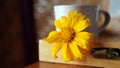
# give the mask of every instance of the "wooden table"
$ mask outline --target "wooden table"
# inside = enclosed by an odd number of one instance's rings
[[[67,64],[59,63],[48,62],[46,61],[47,62],[40,61],[35,63],[34,63],[26,67],[27,68],[68,68],[66,67],[71,68],[104,68],[102,67],[96,67],[92,66],[80,65]],[[120,43],[119,40],[120,42],[120,34],[116,35],[117,34],[112,34],[108,32],[104,31],[106,32],[104,32],[99,36],[99,40],[102,42],[110,42],[105,44],[108,44],[106,45],[110,44],[111,46],[116,45],[117,47]],[[106,62],[107,61],[103,62],[106,63]],[[118,65],[120,64],[118,63],[117,63]],[[112,66],[112,64],[109,65]],[[112,41],[112,45],[111,43]],[[105,34],[104,35],[104,33],[105,33]]]
[[[44,62],[40,61],[42,62],[37,62],[30,65],[25,68],[103,68],[101,67],[96,67],[90,66],[76,65],[65,64],[57,63]]]

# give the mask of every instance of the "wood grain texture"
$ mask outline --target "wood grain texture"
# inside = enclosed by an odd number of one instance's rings
[[[77,65],[64,64],[60,63],[55,63],[45,62],[39,61],[41,62],[37,62],[26,67],[27,68],[104,68],[102,67],[97,67],[91,66]]]

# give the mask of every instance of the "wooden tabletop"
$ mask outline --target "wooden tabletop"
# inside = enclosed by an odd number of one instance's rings
[[[44,61],[41,61],[34,63],[26,67],[27,68],[68,68],[66,67],[71,68],[104,68],[102,67],[96,67],[90,66],[80,65],[66,64],[60,63],[46,62],[48,61],[44,62],[46,61],[42,62]],[[117,34],[113,34],[109,32],[104,31],[106,32],[104,32],[101,34],[100,35],[99,37],[98,37],[100,41],[105,42],[103,41],[107,42],[106,41],[109,42],[115,42],[115,43],[120,41],[120,34],[116,35]],[[114,43],[113,45],[115,45]],[[108,38],[108,36],[109,36],[109,37]],[[109,43],[107,43],[107,44],[108,44]],[[120,43],[119,42],[119,44],[120,44]]]
[[[96,67],[90,66],[76,65],[64,64],[58,63],[54,63],[46,62],[40,61],[42,62],[37,62],[30,65],[25,68],[104,68],[102,67]]]

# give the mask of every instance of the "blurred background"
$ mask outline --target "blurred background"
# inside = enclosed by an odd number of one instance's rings
[[[72,4],[87,5],[98,5],[100,6],[100,10],[104,10],[109,12],[111,16],[111,20],[109,25],[105,28],[105,30],[118,34],[120,33],[120,28],[119,26],[120,22],[119,24],[120,20],[119,22],[120,15],[120,11],[119,13],[120,9],[118,7],[118,3],[119,5],[120,1],[106,0],[71,0],[67,1],[61,0],[38,0],[35,4],[34,9],[35,7],[35,16],[37,27],[37,33],[39,38],[41,38],[45,37],[47,33],[53,29],[54,29],[53,24],[54,17],[53,6],[56,5],[68,5]],[[101,23],[102,24],[101,22],[103,21],[102,16],[101,14],[99,20],[100,23],[98,25],[99,27]]]
[[[30,3],[28,3],[29,0],[14,0],[0,0],[0,68],[22,68],[26,65],[28,65],[34,62],[38,61],[36,57],[38,57],[37,54],[37,46],[33,46],[36,45],[37,45],[38,40],[41,39],[47,35],[51,30],[55,29],[53,22],[54,21],[53,6],[56,5],[71,4],[90,5],[99,5],[101,10],[104,10],[109,12],[111,16],[111,20],[109,25],[105,28],[103,32],[101,32],[99,39],[102,41],[107,41],[103,39],[105,38],[101,38],[101,36],[105,36],[104,37],[109,39],[109,41],[120,41],[120,11],[119,7],[120,1],[118,0],[67,0],[69,1],[61,0],[33,0],[35,1],[30,0],[31,2],[33,3]],[[27,13],[26,12],[26,16],[29,19],[23,17],[25,17],[22,12],[23,11],[25,10],[21,9],[22,4],[24,6],[31,6],[31,4],[32,4],[33,7],[25,7],[28,8],[33,8],[33,14],[34,22],[33,20],[31,21],[32,18],[29,18],[31,15],[32,12],[27,15]],[[24,35],[24,33],[28,34],[28,36],[32,37],[30,41],[27,41],[28,44],[25,44],[26,40],[28,40],[27,38],[25,41],[25,36],[27,36],[27,35]],[[25,30],[34,30],[27,33]],[[29,25],[32,26],[28,28],[25,26]],[[110,39],[107,37],[106,36],[112,37],[112,39]],[[101,22],[103,20],[100,18],[99,22]],[[25,24],[25,18],[27,21]],[[33,42],[31,41],[34,40],[36,40]],[[32,9],[27,9],[30,10]],[[34,34],[29,34],[32,33]],[[113,37],[114,35],[114,39]],[[33,45],[31,44],[35,44]],[[35,51],[36,53],[34,53]],[[32,23],[29,23],[30,22]],[[24,28],[25,27],[27,28]],[[31,29],[32,28],[34,29]],[[34,36],[36,37],[33,37]],[[118,37],[115,37],[116,36]]]

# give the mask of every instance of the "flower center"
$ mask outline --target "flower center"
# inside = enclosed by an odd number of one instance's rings
[[[74,37],[75,32],[74,31],[72,28],[64,28],[61,33],[61,36],[62,40],[67,41],[69,41],[73,39]]]

